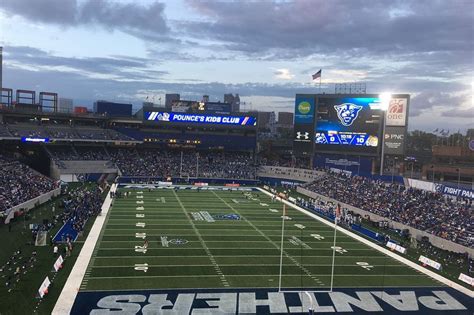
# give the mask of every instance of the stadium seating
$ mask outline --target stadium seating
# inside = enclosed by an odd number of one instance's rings
[[[449,198],[439,193],[434,193],[397,184],[393,184],[358,176],[348,176],[342,173],[327,172],[304,188],[387,218],[433,234],[469,247],[473,245],[474,229],[474,218],[472,214],[472,201]]]
[[[38,173],[27,166],[19,162],[1,155],[0,156],[0,211],[3,211],[39,196],[56,188],[56,183],[50,179]]]

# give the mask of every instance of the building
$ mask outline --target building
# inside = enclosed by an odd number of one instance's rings
[[[261,111],[257,112],[257,121],[258,129],[273,132],[271,133],[275,132],[276,124],[276,116],[274,112],[259,112]]]
[[[171,110],[173,102],[179,101],[180,99],[180,94],[174,93],[176,94],[166,94],[165,97],[165,108]]]
[[[132,104],[121,103],[117,103],[106,101],[101,100],[94,102],[94,108],[93,106],[94,113],[101,114],[105,116],[112,117],[122,116],[125,117],[130,117],[132,114]]]
[[[229,94],[224,94],[224,103],[232,104],[231,105],[231,111],[234,112],[240,112],[240,98],[238,92],[235,96],[231,93],[227,93]]]
[[[279,127],[284,128],[291,129],[293,125],[293,121],[294,115],[292,112],[279,112],[278,115],[278,123]]]
[[[58,112],[67,113],[72,113],[74,104],[73,105],[73,100],[69,98],[59,98],[58,111]]]
[[[209,95],[203,95],[202,100],[203,103],[205,103],[209,102]]]

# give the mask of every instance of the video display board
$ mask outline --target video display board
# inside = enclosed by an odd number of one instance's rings
[[[231,104],[227,103],[217,102],[205,102],[204,104],[204,108],[205,112],[209,113],[218,114],[230,114],[231,112]]]
[[[201,102],[195,101],[177,100],[172,102],[172,112],[189,113],[203,113],[218,114],[225,115],[230,114],[231,110],[231,104],[227,103],[217,102]]]
[[[317,106],[314,142],[315,140],[316,150],[342,151],[376,153],[377,149],[381,142],[379,138],[383,112],[381,111],[379,98],[375,97],[327,97],[321,96],[317,98]]]
[[[144,114],[144,121],[161,123],[168,124],[199,124],[218,125],[241,126],[257,126],[257,118],[253,116],[240,116],[220,115],[200,114],[180,113],[174,112],[152,111],[146,111]]]

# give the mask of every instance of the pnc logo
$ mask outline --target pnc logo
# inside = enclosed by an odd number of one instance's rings
[[[302,114],[307,114],[309,113],[311,109],[311,105],[310,103],[306,101],[303,101],[299,103],[298,107],[298,111]]]

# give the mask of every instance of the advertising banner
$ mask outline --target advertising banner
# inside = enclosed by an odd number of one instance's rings
[[[386,112],[386,126],[406,126],[407,108],[408,102],[408,98],[391,98],[388,109]]]
[[[295,104],[295,124],[313,124],[314,119],[315,105],[315,99],[313,95],[305,95],[307,96],[300,95],[296,95]]]
[[[62,267],[63,261],[64,261],[62,256],[60,255],[55,262],[53,266],[55,272],[58,272]]]
[[[474,278],[473,278],[462,273],[460,274],[458,279],[472,286],[474,286]]]
[[[154,112],[145,112],[144,117],[145,121],[153,121],[163,123],[180,123],[207,124],[222,125],[241,126],[257,126],[257,118],[252,116],[235,116],[219,115],[197,114],[182,113],[170,112]]]
[[[329,169],[339,169],[349,171],[353,174],[370,174],[372,169],[372,160],[366,157],[350,156],[337,155],[323,154],[316,154],[314,160],[314,166]]]
[[[45,279],[38,290],[38,294],[40,298],[43,298],[48,292],[48,287],[49,287],[51,283],[48,277],[45,278]]]
[[[404,155],[405,141],[405,135],[406,127],[386,127],[384,137],[384,153],[390,155]]]
[[[441,264],[422,255],[419,257],[419,261],[424,265],[427,265],[437,270],[441,270]]]
[[[390,241],[388,241],[386,245],[389,248],[393,250],[401,253],[404,254],[406,253],[406,248],[403,247],[397,244]]]

